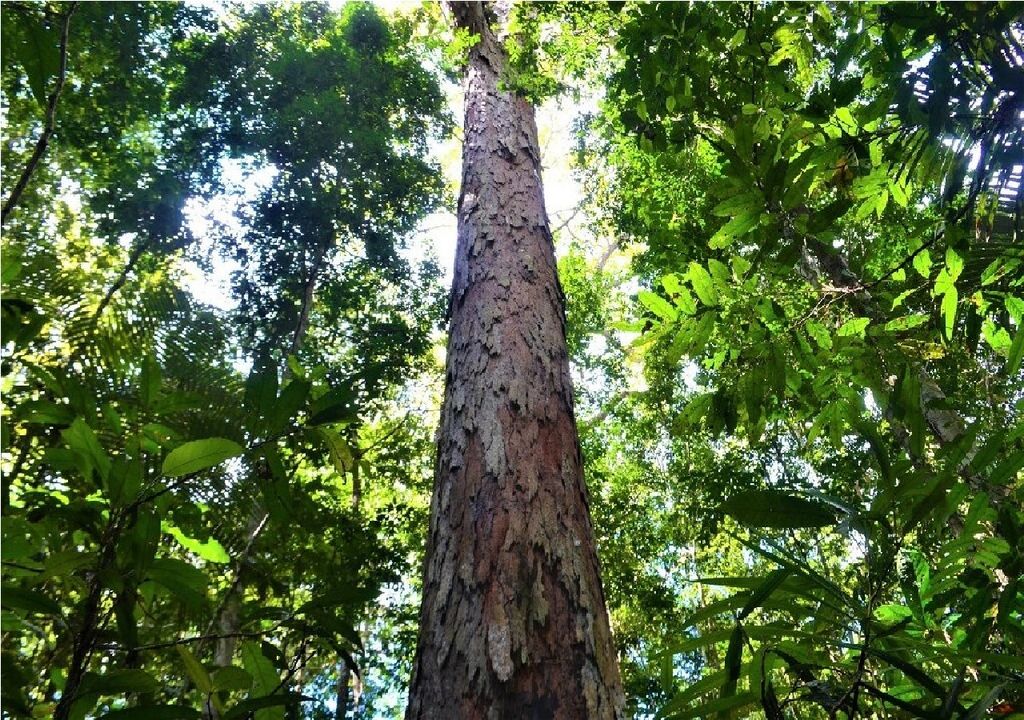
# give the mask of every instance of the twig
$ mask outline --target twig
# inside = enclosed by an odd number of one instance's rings
[[[135,646],[130,648],[123,648],[115,644],[98,645],[98,648],[106,650],[118,650],[126,652],[136,652],[146,650],[160,649],[195,643],[202,643],[211,640],[216,640],[228,638],[236,638],[259,637],[272,632],[278,628],[280,624],[265,631],[236,632],[232,633],[193,636],[170,641]]]
[[[44,128],[36,144],[34,151],[10,195],[0,211],[0,224],[5,223],[12,211],[19,201],[22,194],[35,171],[47,148],[49,141],[55,130],[56,107],[66,79],[67,59],[67,47],[69,32],[70,20],[77,7],[78,2],[73,2],[64,17],[60,41],[60,65],[56,85],[48,100]]]

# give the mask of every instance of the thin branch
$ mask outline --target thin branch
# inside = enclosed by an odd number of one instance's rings
[[[130,648],[124,648],[116,644],[103,644],[96,647],[106,650],[117,650],[125,652],[137,652],[145,650],[161,649],[195,643],[202,643],[212,640],[217,640],[231,638],[244,638],[261,637],[276,630],[281,625],[279,624],[273,628],[263,631],[237,632],[222,634],[214,634],[193,636],[170,641],[135,646]]]
[[[0,224],[6,223],[9,216],[18,202],[47,149],[49,141],[55,130],[56,107],[66,79],[67,61],[67,48],[69,32],[70,20],[79,3],[74,1],[64,16],[60,42],[60,63],[56,86],[48,100],[44,128],[36,144],[34,151],[13,190],[0,211]]]
[[[126,284],[129,274],[134,270],[135,266],[145,251],[148,245],[148,242],[140,242],[132,250],[125,266],[122,270],[117,279],[111,286],[97,307],[93,315],[93,324],[97,323],[105,309],[110,303],[117,292]]]

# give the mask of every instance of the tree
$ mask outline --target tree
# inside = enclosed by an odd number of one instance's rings
[[[450,7],[457,29],[474,37],[467,64],[462,182],[458,207],[458,246],[452,291],[446,379],[423,589],[420,632],[406,718],[465,717],[622,718],[621,689],[593,539],[574,415],[565,334],[564,305],[542,193],[539,150],[533,111],[529,101],[502,87],[506,54],[495,33],[494,5],[454,2]]]

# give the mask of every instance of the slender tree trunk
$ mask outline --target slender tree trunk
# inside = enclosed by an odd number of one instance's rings
[[[621,687],[600,578],[583,479],[566,348],[564,309],[541,187],[539,154],[533,110],[527,101],[498,88],[506,57],[486,18],[490,6],[468,2],[451,4],[457,26],[479,36],[467,67],[462,180],[446,380],[424,581],[419,640],[406,719],[610,719],[624,716]]]

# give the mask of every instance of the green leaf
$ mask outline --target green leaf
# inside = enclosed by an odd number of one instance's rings
[[[688,277],[695,292],[702,303],[707,306],[715,306],[718,302],[718,295],[713,282],[711,276],[705,268],[694,261],[691,261],[688,271]]]
[[[1018,326],[1008,353],[1007,361],[1005,371],[1007,377],[1011,377],[1015,375],[1019,369],[1024,355],[1024,322]]]
[[[741,672],[743,647],[745,635],[742,625],[737,622],[730,636],[729,642],[725,659],[725,668],[727,672],[726,681],[722,688],[721,698],[725,698],[735,695],[738,680]]]
[[[759,695],[749,692],[744,692],[737,694],[720,698],[680,711],[664,716],[678,720],[686,720],[697,717],[707,717],[717,713],[724,713],[759,701]]]
[[[1003,692],[1003,685],[997,685],[989,690],[986,694],[967,709],[966,713],[962,715],[962,720],[980,720],[1000,696]]]
[[[859,125],[848,107],[839,107],[836,111],[836,116],[842,128],[847,134],[852,135],[856,133],[859,127]]]
[[[947,248],[945,258],[946,268],[949,276],[954,282],[960,275],[964,267],[964,259],[952,248]]]
[[[56,32],[43,26],[33,18],[24,21],[21,25],[20,41],[15,48],[18,59],[25,70],[31,92],[41,107],[46,108],[48,101],[47,82],[59,72],[60,54]],[[13,21],[9,18],[6,22]]]
[[[60,432],[69,448],[75,453],[80,462],[80,467],[86,479],[90,479],[94,471],[100,476],[101,487],[106,488],[111,465],[110,459],[100,444],[93,430],[82,418],[76,418],[68,428]]]
[[[216,437],[207,439],[188,442],[176,448],[168,454],[163,463],[162,472],[166,477],[177,477],[194,473],[215,466],[228,459],[242,455],[245,451],[244,447],[231,440]]]
[[[80,694],[93,694],[110,695],[126,693],[143,693],[154,692],[161,687],[157,680],[141,669],[114,669],[101,674],[88,673],[82,683]]]
[[[958,300],[958,292],[956,288],[952,286],[943,294],[941,305],[941,310],[944,321],[944,330],[946,339],[951,341],[954,333]]]
[[[184,604],[192,609],[200,609],[206,599],[207,577],[202,571],[181,560],[170,558],[159,558],[153,562],[148,572],[148,579],[160,584],[181,600]]]
[[[22,611],[28,613],[36,613],[60,617],[63,613],[60,604],[40,592],[4,583],[0,589],[0,605],[9,609]]]
[[[755,609],[761,606],[764,602],[792,573],[791,568],[781,568],[770,573],[763,583],[756,588],[751,594],[747,602],[743,607],[738,615],[738,619],[743,620]]]
[[[675,321],[679,315],[673,305],[656,293],[648,290],[640,290],[637,296],[640,303],[658,317],[663,320],[668,321]]]
[[[356,403],[356,397],[351,386],[347,383],[332,389],[314,401],[310,409],[311,416],[306,424],[313,426],[333,422],[351,422],[358,418]]]
[[[242,644],[241,653],[244,668],[253,679],[253,697],[260,697],[271,694],[278,686],[280,682],[280,677],[270,660],[263,655],[260,645],[251,641]]]
[[[928,322],[929,318],[927,314],[920,313],[896,318],[887,322],[884,326],[886,330],[893,331],[905,331],[919,326]]]
[[[311,702],[314,698],[295,693],[282,693],[269,696],[261,697],[245,700],[234,706],[223,715],[223,720],[238,720],[251,717],[254,713],[258,720],[265,714],[258,711],[270,708],[280,709],[279,717],[283,717],[283,707],[288,706],[293,706],[303,702]]]
[[[245,393],[245,404],[252,411],[266,418],[270,416],[277,396],[278,376],[276,368],[271,367],[258,371],[253,371],[246,380]]]
[[[822,350],[830,350],[833,346],[831,335],[827,328],[822,324],[816,321],[810,321],[805,325],[808,334]]]
[[[20,403],[17,409],[17,414],[25,423],[64,426],[70,425],[75,419],[74,413],[69,405],[55,403],[51,401],[41,399]]]
[[[175,648],[185,668],[187,675],[202,693],[207,694],[214,691],[214,685],[209,673],[206,669],[190,649],[183,645],[177,645]]]
[[[843,337],[856,337],[863,338],[865,334],[865,330],[871,319],[864,317],[858,317],[847,321],[837,330],[837,335]]]
[[[729,217],[753,212],[756,215],[760,213],[764,205],[764,199],[759,191],[753,191],[732,196],[720,202],[712,211],[715,216],[724,217]]]
[[[907,207],[909,203],[908,193],[905,185],[897,180],[892,180],[889,184],[889,192],[898,205],[903,208]]]
[[[745,211],[730,220],[715,233],[709,241],[709,246],[713,249],[721,249],[727,247],[736,239],[744,235],[757,224],[760,218],[760,211],[755,209]]]
[[[722,505],[722,510],[744,525],[756,527],[787,528],[822,527],[835,524],[837,517],[835,510],[823,503],[802,498],[775,490],[752,490],[735,494]]]
[[[203,559],[213,563],[228,563],[231,559],[223,546],[213,537],[204,542],[187,536],[176,526],[168,524],[162,529],[177,539],[181,545]]]
[[[281,433],[304,405],[311,389],[311,382],[299,379],[293,379],[282,391],[280,396],[274,406],[270,419],[270,435],[276,435]]]
[[[884,604],[876,608],[875,613],[875,617],[881,622],[887,625],[893,625],[912,617],[913,613],[910,608],[904,605]]]
[[[218,691],[247,691],[251,689],[253,684],[253,679],[251,675],[242,668],[235,666],[228,666],[216,669],[212,675],[214,689]]]
[[[930,275],[930,271],[932,262],[929,251],[926,249],[915,255],[912,261],[913,268],[925,279],[928,279]]]

